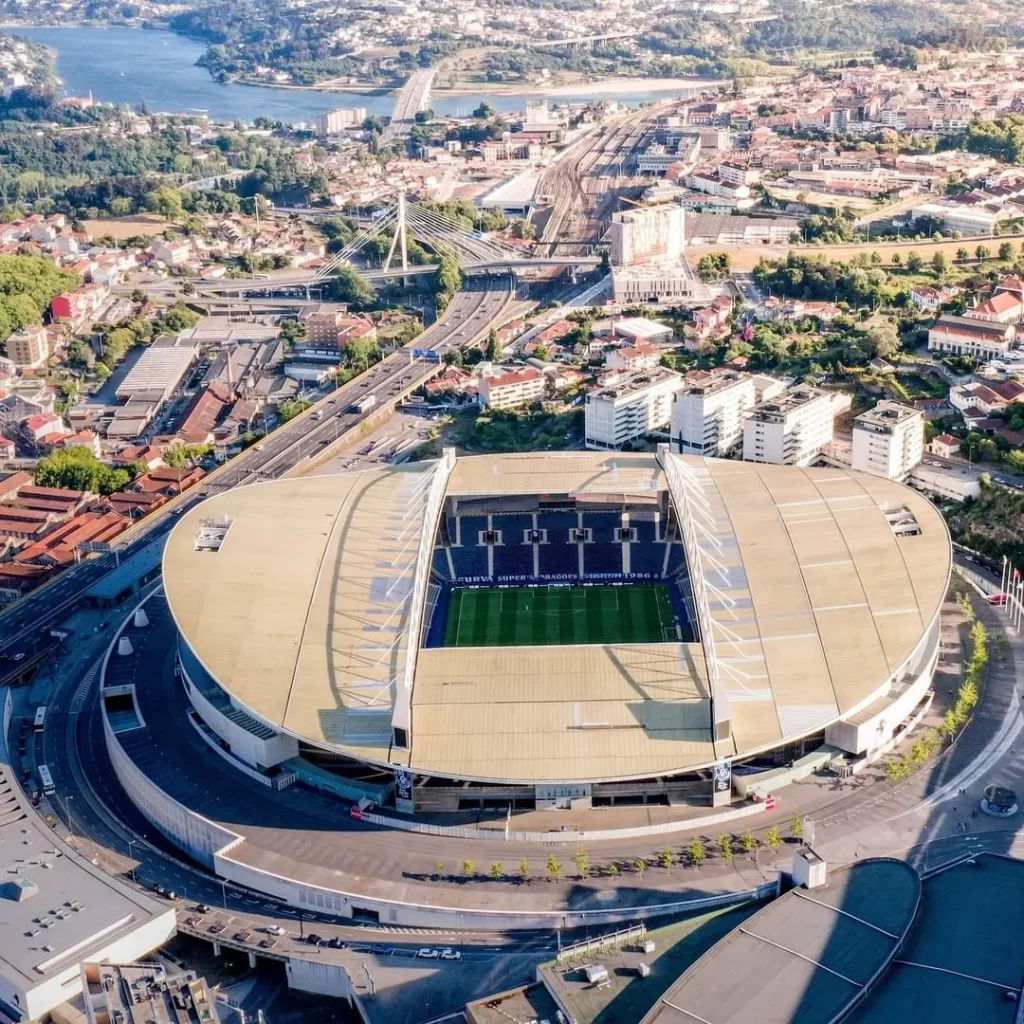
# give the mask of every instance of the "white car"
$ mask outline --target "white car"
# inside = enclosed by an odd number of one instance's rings
[[[263,929],[265,933],[276,936],[284,936],[286,933],[285,929],[279,925],[269,925]]]
[[[440,956],[440,960],[459,961],[462,959],[462,952],[454,950],[450,948],[441,949]]]
[[[416,955],[417,958],[432,959],[438,959],[440,955],[439,951],[436,949],[424,947],[419,949]]]

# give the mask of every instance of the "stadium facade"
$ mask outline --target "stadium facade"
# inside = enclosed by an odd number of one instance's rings
[[[676,456],[663,447],[655,454],[568,452],[462,457],[447,450],[441,460],[254,485],[213,497],[183,517],[166,543],[164,590],[179,633],[179,671],[194,711],[245,768],[273,779],[302,760],[336,779],[338,793],[357,793],[360,781],[387,782],[402,810],[452,810],[476,805],[561,806],[643,801],[728,801],[732,773],[764,773],[826,746],[863,759],[887,744],[928,697],[940,646],[939,617],[951,571],[951,545],[943,519],[924,497],[898,483],[835,468],[802,468]]]

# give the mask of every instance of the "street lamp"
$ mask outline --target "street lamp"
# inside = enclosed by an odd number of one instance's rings
[[[73,799],[73,795],[64,795],[62,799],[63,799],[65,811],[68,823],[69,836],[74,837],[74,825],[70,810],[70,803]]]
[[[127,839],[128,855],[130,860],[134,859],[133,854],[133,846],[140,840],[136,839]],[[131,877],[133,884],[136,884],[135,869],[133,865],[130,869]]]

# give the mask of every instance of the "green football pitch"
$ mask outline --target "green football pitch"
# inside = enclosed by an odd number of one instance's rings
[[[667,585],[460,589],[453,591],[446,625],[445,646],[523,646],[690,641],[693,637],[686,625],[677,625]]]

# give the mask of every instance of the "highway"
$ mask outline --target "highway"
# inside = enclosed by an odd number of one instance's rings
[[[398,350],[334,392],[220,468],[178,500],[170,502],[134,526],[117,542],[118,555],[122,560],[171,529],[180,514],[204,498],[240,485],[282,477],[312,456],[323,454],[333,441],[374,414],[381,405],[417,387],[437,372],[438,359],[413,358],[413,349],[434,352],[440,357],[453,348],[464,348],[482,339],[511,297],[511,281],[505,277],[481,281],[477,289],[457,293],[442,318],[425,330],[408,348]],[[116,566],[114,553],[81,562],[0,613],[0,684],[4,676],[25,666],[50,642],[48,627],[64,618],[89,588]],[[374,407],[362,412],[352,411],[352,404],[371,396],[376,399]]]

